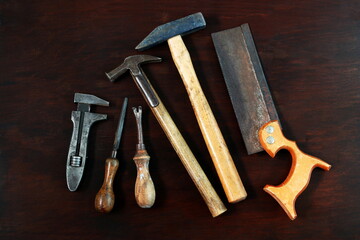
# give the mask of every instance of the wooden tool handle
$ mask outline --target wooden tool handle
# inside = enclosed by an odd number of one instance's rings
[[[271,121],[263,126],[259,131],[260,142],[265,151],[273,158],[280,149],[286,149],[291,153],[292,159],[292,164],[289,175],[283,183],[278,186],[265,185],[264,190],[272,196],[281,206],[285,211],[291,220],[294,220],[297,216],[295,208],[295,202],[297,198],[306,188],[309,183],[312,171],[316,167],[318,167],[328,171],[332,167],[329,164],[319,159],[304,153],[300,150],[294,141],[291,141],[285,138],[282,132],[278,121]]]
[[[117,170],[119,165],[119,161],[117,159],[113,158],[109,158],[106,160],[105,167],[105,175],[103,184],[101,188],[97,194],[95,200],[95,209],[100,212],[105,212],[107,213],[111,211],[114,205],[115,199],[114,193],[113,190],[113,181]]]
[[[221,182],[229,202],[237,202],[246,198],[247,194],[241,180],[233,161],[221,132],[214,116],[197,78],[190,56],[182,40],[181,35],[168,39],[168,42],[173,59],[182,79],[189,96],[193,108],[203,136]]]
[[[136,165],[137,169],[137,176],[135,184],[135,198],[138,205],[143,208],[148,208],[152,207],[155,201],[156,194],[154,185],[151,177],[149,171],[149,163],[150,157],[145,149],[138,149],[133,159]]]
[[[215,217],[221,214],[226,211],[226,208],[219,197],[205,174],[179,131],[169,114],[162,102],[159,99],[159,105],[156,107],[151,109],[168,138],[183,164],[194,183],[201,194],[207,205],[213,217]]]

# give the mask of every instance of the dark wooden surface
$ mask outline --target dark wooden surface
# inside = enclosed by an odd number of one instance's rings
[[[147,1],[143,0],[107,1],[36,1],[2,0],[0,12],[0,239],[249,239],[360,239],[360,193],[359,189],[360,179],[360,116],[359,112],[360,96],[360,14],[358,1],[324,1],[316,0],[294,1]],[[236,204],[227,203],[199,129],[184,87],[171,58],[167,45],[162,44],[143,53],[163,57],[163,63],[149,64],[144,69],[216,190],[228,208],[225,214],[213,219],[201,197],[142,97],[128,73],[112,85],[103,74],[119,65],[127,55],[137,54],[134,48],[155,26],[199,11],[203,12],[208,27],[184,38],[204,91],[218,121],[248,193],[247,200]],[[323,159],[334,166],[329,173],[315,169],[309,186],[297,201],[298,220],[290,221],[277,202],[261,189],[267,184],[280,184],[286,177],[291,165],[290,155],[282,150],[273,160],[265,153],[247,155],[225,86],[210,35],[214,32],[238,26],[249,22],[253,35],[286,136],[297,141],[303,151]],[[114,132],[124,96],[129,97],[129,107],[144,105],[144,138],[151,158],[150,169],[158,194],[153,209],[140,209],[134,199],[136,169],[132,159],[135,152],[136,126],[132,112],[128,111],[119,156],[120,164],[114,187],[116,201],[112,214],[105,215],[95,212],[93,200],[103,181],[105,159],[110,156]],[[82,184],[77,192],[68,192],[65,180],[65,163],[72,130],[70,114],[76,107],[72,100],[75,92],[91,93],[110,101],[111,107],[94,107],[95,112],[108,114],[108,120],[94,125],[90,134],[88,159]]]

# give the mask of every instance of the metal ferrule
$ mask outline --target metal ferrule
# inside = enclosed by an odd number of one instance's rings
[[[111,158],[116,158],[117,152],[117,150],[113,150],[111,154]]]
[[[145,149],[145,144],[137,144],[136,146],[136,150],[145,150],[146,148]]]
[[[159,105],[159,101],[147,77],[144,72],[143,72],[140,68],[138,72],[133,72],[132,70],[132,76],[134,80],[140,91],[144,97],[147,102],[148,102],[149,106],[153,108]]]

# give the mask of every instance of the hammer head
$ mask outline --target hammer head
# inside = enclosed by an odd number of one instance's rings
[[[118,67],[106,74],[110,81],[115,81],[115,79],[124,73],[128,70],[130,70],[132,76],[136,84],[141,92],[148,103],[150,107],[155,107],[160,104],[156,94],[153,89],[145,74],[142,70],[140,66],[143,63],[156,62],[160,62],[162,58],[146,55],[134,55],[126,58],[122,64]]]
[[[134,75],[138,75],[141,71],[140,64],[144,63],[155,62],[161,62],[162,59],[158,57],[147,55],[134,55],[126,58],[122,64],[113,70],[108,73],[106,73],[106,75],[111,82],[113,82],[120,76],[128,70],[130,70],[131,74]]]
[[[153,46],[168,40],[168,39],[173,37],[179,35],[183,36],[204,28],[205,28],[206,24],[205,20],[201,12],[199,12],[185,17],[162,25],[155,28],[135,49],[142,51],[152,47]]]

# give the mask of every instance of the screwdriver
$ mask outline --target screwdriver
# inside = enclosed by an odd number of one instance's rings
[[[138,205],[142,208],[150,208],[154,205],[156,195],[155,190],[154,184],[150,175],[149,170],[149,163],[150,157],[147,152],[143,141],[142,122],[141,124],[142,118],[142,108],[140,105],[138,108],[132,107],[136,119],[138,131],[138,143],[136,146],[136,152],[133,158],[137,168],[137,176],[135,184],[135,198]]]
[[[104,212],[106,213],[110,212],[113,208],[115,200],[113,189],[113,181],[117,170],[119,165],[119,161],[116,157],[119,146],[124,124],[124,123],[128,101],[128,98],[125,98],[123,103],[119,121],[115,136],[111,157],[106,159],[105,168],[105,175],[103,184],[101,188],[97,194],[95,200],[95,209],[100,212]]]

